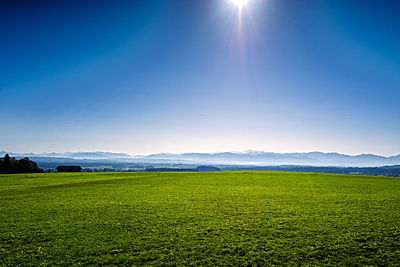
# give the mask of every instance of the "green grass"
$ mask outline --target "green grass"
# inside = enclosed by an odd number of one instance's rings
[[[107,173],[0,175],[0,265],[107,265],[111,264],[128,265],[306,265],[400,265],[400,179],[376,177],[303,173],[271,172],[219,172],[213,173]]]

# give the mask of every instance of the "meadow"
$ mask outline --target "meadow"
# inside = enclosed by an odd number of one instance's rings
[[[277,172],[215,172],[215,173],[69,173],[0,175],[0,265],[12,266],[19,265],[174,265],[387,265],[400,265],[400,178],[395,178],[326,174]]]

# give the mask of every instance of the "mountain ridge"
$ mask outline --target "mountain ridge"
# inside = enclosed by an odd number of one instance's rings
[[[3,151],[0,152],[0,156],[4,156],[7,152],[11,156],[19,158],[21,157],[44,158],[53,159],[57,158],[72,159],[86,159],[114,161],[135,162],[157,162],[205,164],[264,165],[298,165],[321,166],[354,166],[361,167],[393,165],[400,165],[400,155],[388,156],[387,157],[374,154],[368,154],[350,155],[333,152],[322,152],[318,151],[306,152],[280,153],[250,150],[239,152],[225,152],[203,153],[190,152],[186,153],[160,153],[145,155],[132,155],[125,153],[104,152],[100,151],[92,152],[70,152],[58,153],[54,152],[48,153],[14,153]]]

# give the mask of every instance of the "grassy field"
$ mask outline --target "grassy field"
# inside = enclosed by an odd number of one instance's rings
[[[111,173],[0,175],[0,265],[93,265],[119,264],[124,265],[275,265],[400,265],[400,179],[376,177],[303,173],[267,172],[218,172],[212,173]]]

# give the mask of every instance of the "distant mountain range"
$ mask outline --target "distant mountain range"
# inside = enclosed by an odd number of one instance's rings
[[[168,154],[164,153],[160,154],[154,154],[143,157],[147,159],[157,160],[155,159],[200,164],[227,164],[250,165],[296,165],[319,166],[356,166],[363,167],[372,166],[395,165],[400,164],[400,155],[388,157],[385,157],[372,154],[365,154],[353,156],[336,153],[310,152],[306,153],[278,153],[258,151],[248,151],[244,152],[233,152],[211,153],[195,153],[173,154]]]
[[[17,157],[41,157],[62,158],[85,159],[109,159],[128,158],[132,158],[132,156],[128,154],[124,153],[101,152],[76,152],[54,153],[56,152],[50,153],[43,153],[39,154],[31,153],[13,153],[4,151],[0,151],[0,156],[2,156],[8,153],[12,156]]]
[[[400,165],[400,155],[387,157],[370,154],[363,154],[354,156],[336,153],[311,152],[305,153],[278,153],[258,151],[232,152],[210,153],[188,153],[178,154],[164,153],[138,156],[134,156],[124,153],[98,152],[80,152],[48,153],[39,154],[29,153],[16,153],[1,151],[0,156],[4,156],[7,153],[15,157],[29,157],[40,161],[77,162],[81,160],[90,161],[114,162],[151,163],[186,164],[241,165],[273,166],[282,165],[324,166],[363,167],[369,167],[393,165]]]

